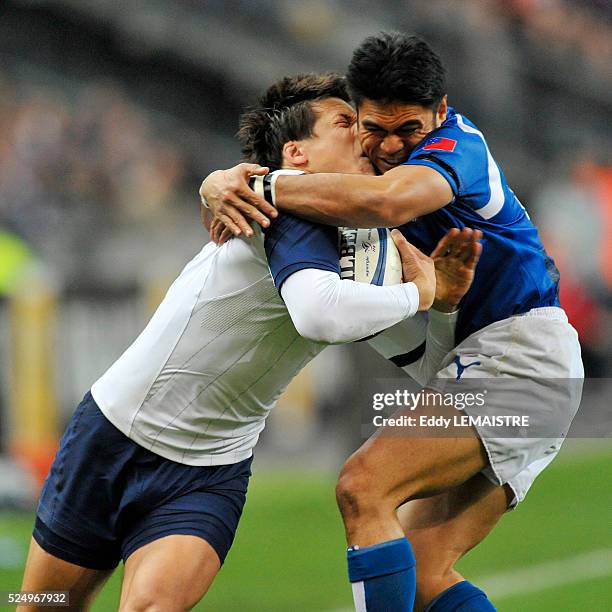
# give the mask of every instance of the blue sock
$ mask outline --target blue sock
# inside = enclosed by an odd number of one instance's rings
[[[484,592],[466,580],[456,584],[444,591],[431,601],[424,612],[494,612],[496,610]]]
[[[349,548],[347,554],[349,579],[352,584],[355,607],[357,612],[412,612],[416,589],[415,559],[409,541],[404,537],[363,548]]]

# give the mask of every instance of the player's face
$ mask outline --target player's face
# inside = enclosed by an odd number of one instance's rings
[[[344,101],[338,98],[331,98],[313,103],[313,109],[317,117],[313,130],[313,136],[300,142],[308,158],[307,172],[357,173],[362,174],[373,174],[374,170],[369,160],[364,154],[357,134],[356,123],[356,114],[353,108]]]
[[[431,108],[413,104],[375,102],[370,100],[363,100],[359,106],[358,113],[358,127],[359,135],[363,149],[373,164],[383,173],[406,161],[409,155],[416,145],[430,132],[442,123],[446,117],[447,106],[445,98],[436,112]]]

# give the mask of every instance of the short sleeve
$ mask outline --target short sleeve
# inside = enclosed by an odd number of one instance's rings
[[[439,172],[447,181],[456,197],[468,196],[474,189],[478,189],[479,182],[487,178],[487,169],[488,161],[486,145],[483,140],[478,134],[465,132],[455,126],[443,126],[433,132],[416,146],[405,164],[427,166]]]
[[[284,281],[292,274],[300,270],[310,268],[334,272],[340,275],[338,244],[338,228],[314,223],[293,216],[289,214],[281,214],[265,231],[264,245],[269,267],[276,287],[279,291]]]

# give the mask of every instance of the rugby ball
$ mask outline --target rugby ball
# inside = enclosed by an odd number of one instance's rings
[[[339,242],[340,270],[341,278],[361,282],[377,285],[390,285],[402,283],[402,268],[400,255],[388,229],[384,228],[362,229],[339,228]]]

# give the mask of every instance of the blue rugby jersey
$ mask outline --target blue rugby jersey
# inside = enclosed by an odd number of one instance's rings
[[[311,222],[283,212],[270,226],[264,230],[264,245],[269,268],[275,284],[279,291],[285,280],[292,274],[304,269],[316,269],[333,272],[340,274],[338,242],[338,228]]]
[[[449,108],[447,118],[440,127],[429,134],[414,149],[405,164],[426,166],[435,169],[447,180],[454,194],[454,200],[444,207],[407,223],[399,228],[409,241],[426,253],[430,253],[446,232],[452,227],[480,229],[483,233],[483,252],[476,271],[474,283],[462,301],[456,329],[457,344],[474,332],[492,323],[537,307],[559,306],[558,291],[559,273],[553,261],[545,251],[535,226],[519,200],[508,185],[503,173],[492,156],[483,135],[468,119]]]

